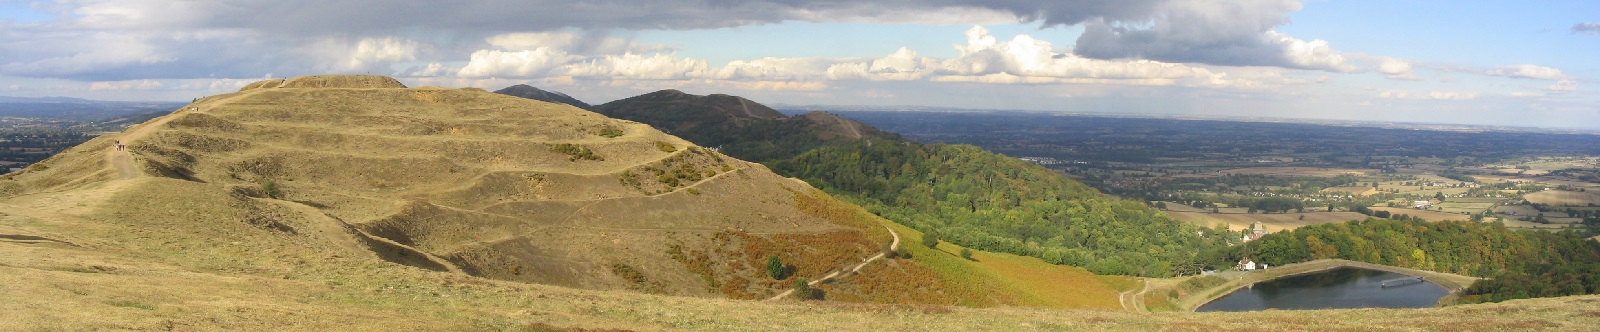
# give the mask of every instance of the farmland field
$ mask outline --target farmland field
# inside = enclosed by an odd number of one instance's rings
[[[1586,206],[1589,204],[1600,204],[1600,195],[1596,195],[1592,193],[1555,190],[1548,190],[1535,193],[1527,194],[1523,197],[1530,202],[1555,206]]]
[[[1471,220],[1469,215],[1454,213],[1449,213],[1430,210],[1419,210],[1407,208],[1372,207],[1371,209],[1375,211],[1387,211],[1393,214],[1404,214],[1416,217],[1421,217],[1428,221],[1461,220]]]
[[[1377,173],[1377,170],[1367,169],[1329,168],[1307,167],[1246,167],[1219,171],[1219,173],[1228,174],[1266,175],[1279,176],[1308,177],[1329,177],[1349,174],[1350,175],[1361,175],[1371,173]]]
[[[1275,233],[1284,230],[1290,230],[1309,225],[1340,222],[1351,220],[1361,220],[1369,217],[1362,214],[1351,212],[1321,212],[1269,214],[1227,213],[1209,213],[1168,211],[1169,215],[1178,220],[1188,222],[1197,226],[1210,227],[1219,222],[1226,223],[1230,230],[1239,230],[1248,229],[1254,222],[1262,222],[1264,227],[1267,231]],[[1304,215],[1304,220],[1299,219]]]

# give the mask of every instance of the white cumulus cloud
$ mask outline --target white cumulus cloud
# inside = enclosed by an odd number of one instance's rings
[[[707,61],[691,58],[681,58],[672,53],[657,53],[648,56],[630,53],[619,55],[609,55],[565,66],[555,72],[561,75],[602,78],[619,79],[668,80],[693,78],[707,74]]]
[[[907,48],[903,47],[884,57],[863,62],[849,62],[835,64],[826,69],[826,75],[829,79],[838,80],[866,80],[889,81],[903,81],[923,79],[931,74],[936,64],[934,60],[918,57],[918,53]]]
[[[984,28],[976,26],[966,31],[967,45],[955,45],[959,55],[955,58],[942,61],[939,66],[940,74],[950,75],[981,76],[1004,74],[1027,77],[1104,79],[1110,81],[1160,79],[1162,83],[1182,79],[1192,79],[1199,82],[1209,82],[1223,79],[1225,75],[1214,73],[1207,69],[1178,64],[1147,60],[1109,60],[1091,59],[1056,51],[1050,42],[1019,34],[1008,41],[999,41]],[[1041,80],[1013,79],[1003,75],[978,80],[998,83],[1011,82],[1037,82]],[[1152,81],[1133,82],[1129,83],[1144,85]]]
[[[1412,65],[1407,61],[1401,59],[1391,58],[1385,58],[1378,63],[1377,70],[1389,78],[1393,79],[1414,80],[1418,79],[1412,68]]]
[[[1565,77],[1561,70],[1553,68],[1528,64],[1521,64],[1490,69],[1484,74],[1495,76],[1503,76],[1517,78],[1525,78],[1549,80],[1557,80]]]
[[[734,60],[721,68],[709,73],[709,78],[725,80],[777,80],[814,81],[822,78],[826,69],[837,61],[829,59],[801,58],[783,58],[768,57],[754,60]]]
[[[559,50],[543,46],[532,50],[514,51],[488,50],[479,50],[472,53],[469,62],[456,73],[459,77],[530,77],[541,76],[552,70],[582,58]]]
[[[384,38],[366,38],[357,42],[347,64],[351,69],[371,68],[368,66],[385,65],[390,63],[415,60],[419,46],[416,41],[390,37]]]

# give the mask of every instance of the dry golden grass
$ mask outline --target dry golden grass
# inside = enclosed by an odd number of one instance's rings
[[[974,251],[973,256],[979,266],[993,271],[1007,279],[1019,288],[1031,290],[1032,295],[1038,299],[1040,305],[1053,308],[1085,308],[1120,309],[1120,305],[1116,302],[1116,292],[1089,271],[1076,267],[1050,264],[1036,258],[1000,253]]]

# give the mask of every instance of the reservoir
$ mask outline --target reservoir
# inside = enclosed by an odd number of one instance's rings
[[[1258,283],[1250,287],[1242,288],[1197,308],[1196,312],[1219,311],[1253,311],[1269,309],[1289,310],[1300,309],[1378,308],[1423,308],[1434,307],[1439,299],[1449,293],[1446,289],[1429,282],[1417,282],[1415,278],[1402,274],[1374,270],[1346,267],[1313,273],[1286,277]]]

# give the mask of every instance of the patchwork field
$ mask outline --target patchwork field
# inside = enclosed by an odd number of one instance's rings
[[[1326,192],[1346,192],[1361,196],[1366,196],[1376,194],[1379,192],[1374,188],[1365,186],[1359,186],[1355,187],[1338,187],[1326,188],[1321,191]]]
[[[1378,172],[1377,170],[1366,169],[1329,168],[1307,167],[1247,167],[1217,171],[1221,174],[1267,175],[1278,176],[1301,177],[1330,177],[1349,174],[1354,175],[1361,175]]]
[[[1461,212],[1466,212],[1466,214],[1480,214],[1480,212],[1487,211],[1502,199],[1500,198],[1452,198],[1444,203],[1434,204],[1434,207],[1440,207],[1440,212],[1448,212],[1448,214],[1461,214]]]
[[[1525,199],[1532,203],[1545,204],[1556,206],[1586,206],[1590,204],[1600,204],[1600,196],[1593,193],[1556,190],[1548,190],[1524,195]]]
[[[1429,210],[1419,210],[1408,208],[1372,207],[1371,209],[1375,211],[1386,211],[1392,214],[1404,214],[1416,217],[1421,217],[1428,221],[1461,220],[1470,220],[1470,215],[1455,213],[1451,213]]]
[[[1274,214],[1218,213],[1168,211],[1169,216],[1181,221],[1185,221],[1197,226],[1210,227],[1220,222],[1227,224],[1230,230],[1239,230],[1248,229],[1254,222],[1261,222],[1266,230],[1270,232],[1278,232],[1315,224],[1330,223],[1365,219],[1369,216],[1353,212],[1317,212]]]

